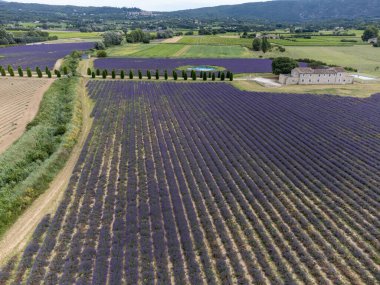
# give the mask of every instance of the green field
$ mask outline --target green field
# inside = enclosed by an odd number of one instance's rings
[[[277,44],[285,46],[345,46],[362,45],[367,43],[363,43],[360,37],[354,37],[346,36],[348,37],[340,36],[311,36],[311,39],[300,38],[296,38],[276,39],[270,40],[271,43]],[[347,40],[351,41],[352,40],[357,42],[342,42],[342,40]]]
[[[346,67],[347,66],[356,68],[361,73],[366,73],[380,76],[380,48],[374,48],[368,45],[367,46],[355,45],[357,46],[343,47],[294,47],[296,46],[286,47],[286,53],[278,53],[280,52],[266,54],[266,57],[285,56],[291,57],[296,59],[303,58],[307,58],[324,61],[329,64],[334,64]]]
[[[251,47],[253,39],[244,39],[234,36],[230,36],[227,35],[223,36],[186,36],[182,38],[179,42],[179,43],[191,45],[230,45],[228,46],[237,45]]]
[[[250,57],[254,57],[253,52],[246,48],[241,46],[239,46],[201,45],[168,44],[167,44],[127,44],[125,45],[113,47],[107,50],[108,56],[113,57],[127,56],[130,57],[170,57],[199,58],[213,58]]]
[[[81,33],[83,32],[75,31],[48,31],[50,36],[57,36],[59,40],[60,39],[69,39],[73,38],[88,39],[101,39],[101,33],[97,32]]]

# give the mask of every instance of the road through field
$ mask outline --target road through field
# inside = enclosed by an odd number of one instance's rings
[[[77,144],[73,150],[71,156],[66,165],[60,172],[51,184],[48,190],[38,198],[7,232],[0,240],[0,265],[3,265],[10,257],[14,256],[23,250],[29,241],[35,229],[45,215],[54,213],[59,204],[69,181],[73,169],[77,161],[82,148],[92,124],[92,120],[90,117],[92,106],[90,101],[85,93],[85,82],[83,82],[83,89],[81,89],[81,95],[83,118],[82,130]]]

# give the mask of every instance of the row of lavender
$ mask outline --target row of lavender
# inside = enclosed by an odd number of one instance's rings
[[[341,98],[329,96],[253,93],[240,91],[227,84],[190,84],[108,81],[89,81],[88,86],[89,95],[97,102],[93,111],[94,123],[72,177],[64,199],[51,221],[43,242],[39,242],[40,230],[35,234],[33,250],[25,252],[17,267],[13,259],[0,275],[0,280],[11,278],[31,284],[235,284],[379,284],[380,232],[380,188],[379,141],[376,134],[380,132],[380,94],[368,99]]]
[[[272,60],[268,59],[246,59],[248,58],[240,59],[205,59],[197,58],[199,59],[152,58],[147,59],[141,58],[103,58],[101,59],[97,59],[94,64],[95,68],[104,69],[127,70],[134,70],[135,73],[139,70],[145,73],[148,70],[153,71],[158,70],[162,71],[165,70],[174,70],[184,66],[215,66],[222,67],[236,74],[239,73],[272,73]]]
[[[21,66],[24,70],[28,67],[34,69],[37,67],[43,67],[47,66],[51,70],[52,70],[57,60],[64,57],[74,51],[77,50],[83,51],[94,48],[94,43],[71,43],[67,44],[38,44],[34,45],[14,46],[10,47],[0,48],[0,64],[4,67],[10,65],[14,68]]]

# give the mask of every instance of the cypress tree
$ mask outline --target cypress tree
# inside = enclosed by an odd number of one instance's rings
[[[42,72],[40,68],[38,66],[36,69],[37,74],[39,78],[42,78]]]
[[[57,75],[56,73],[57,78],[61,78],[61,72],[59,71],[57,71]]]
[[[143,76],[141,70],[138,70],[138,76],[140,80],[141,80]]]
[[[224,81],[225,79],[225,75],[224,71],[221,75],[221,81]]]
[[[150,81],[151,77],[151,71],[149,70],[147,70],[147,77]]]
[[[116,74],[115,70],[112,70],[111,73],[112,79],[115,79],[116,78]]]
[[[159,80],[160,76],[159,77],[159,72],[157,69],[155,74],[156,80]]]
[[[215,81],[216,77],[214,72],[212,75],[212,81]]]
[[[207,81],[207,74],[205,71],[203,74],[203,81]]]
[[[21,67],[22,66],[18,66],[18,73],[19,77],[23,77],[24,76],[23,71]]]
[[[230,75],[230,79],[229,77],[230,81],[233,81],[233,73],[231,71]]]
[[[202,80],[203,76],[203,73],[205,72],[201,71],[199,75],[199,79],[200,77]]]
[[[219,70],[218,75],[218,76],[216,77],[221,78],[221,72]]]
[[[120,74],[120,78],[123,79],[125,78],[125,74],[124,70],[121,70]]]
[[[95,71],[94,73],[93,71],[91,75],[94,80],[96,77]]]
[[[132,70],[130,70],[129,75],[129,79],[133,79],[134,75]]]
[[[103,79],[106,79],[107,78],[107,74],[106,70],[103,70],[102,75]]]
[[[173,77],[175,81],[178,79],[178,76],[176,71],[173,71]]]
[[[48,74],[49,72],[49,67],[47,65],[45,68],[45,73]]]
[[[230,77],[231,72],[229,71],[227,71],[226,78],[229,79]]]
[[[208,77],[209,78],[211,79],[212,78],[212,74],[213,73],[209,72]]]
[[[9,73],[11,77],[14,77],[14,71],[12,67],[11,66],[8,70]]]
[[[100,76],[101,72],[100,69],[97,69],[96,71],[96,75],[99,76]]]
[[[184,78],[186,73],[185,70],[182,70],[182,78]]]
[[[26,71],[27,71],[27,75],[29,78],[32,77],[32,73],[30,68],[28,67]]]
[[[188,76],[187,73],[185,73],[183,78],[186,82],[188,80]]]
[[[47,73],[48,78],[52,78],[52,75],[50,70],[48,70]]]
[[[0,71],[2,76],[6,76],[6,72],[4,68],[0,68],[2,69]]]
[[[196,73],[194,71],[192,78],[193,81],[196,81],[197,79]]]
[[[165,80],[168,80],[168,74],[167,70],[165,70],[164,75]]]
[[[89,75],[89,77],[92,73],[90,68],[87,68],[87,75]]]
[[[9,65],[8,64],[7,69],[10,74],[10,70],[14,70],[13,69],[11,65]]]

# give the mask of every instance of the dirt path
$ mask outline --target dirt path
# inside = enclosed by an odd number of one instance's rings
[[[48,190],[43,194],[33,203],[0,240],[0,266],[6,262],[6,260],[22,251],[25,247],[30,239],[35,229],[43,217],[48,214],[53,214],[56,210],[61,200],[81,151],[92,124],[92,120],[90,116],[92,104],[85,92],[85,82],[83,79],[81,90],[80,88],[83,113],[83,122],[81,134],[77,144],[74,148],[70,157],[64,168],[60,172],[51,184]]]
[[[175,37],[163,40],[161,43],[177,43],[184,37],[182,36],[177,36]]]
[[[59,70],[63,63],[63,59],[58,59],[55,65],[54,66],[53,70]]]
[[[0,138],[0,154],[6,150],[10,146],[18,139],[22,136],[28,123],[32,121],[37,114],[44,94],[49,88],[54,81],[54,79],[37,79],[24,78],[15,80],[26,80],[32,81],[39,80],[40,83],[41,80],[45,80],[46,84],[39,88],[34,92],[33,97],[27,107],[27,108],[20,118],[13,122],[17,127],[11,132]],[[4,80],[13,80],[15,79],[1,79]],[[16,81],[13,83],[17,83]]]

